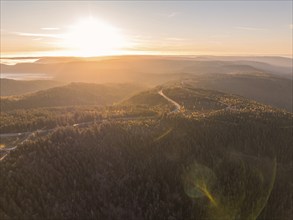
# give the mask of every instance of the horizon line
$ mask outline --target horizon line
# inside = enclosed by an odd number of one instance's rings
[[[207,54],[117,54],[112,55],[107,55],[87,56],[78,56],[70,55],[72,56],[60,55],[44,55],[40,56],[30,55],[26,56],[22,55],[12,55],[4,56],[0,55],[0,59],[26,59],[35,58],[33,59],[40,58],[75,58],[88,59],[93,58],[114,57],[164,57],[278,57],[289,58],[293,59],[293,54],[225,54],[221,55]]]

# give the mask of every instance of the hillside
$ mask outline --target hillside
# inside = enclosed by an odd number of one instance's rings
[[[182,81],[194,87],[215,90],[227,93],[239,95],[266,104],[270,105],[274,107],[284,109],[291,112],[293,111],[292,106],[292,80],[269,76],[263,75],[239,74],[232,74],[229,75],[221,74],[214,76],[208,75],[197,77],[191,78]]]
[[[129,105],[144,105],[150,107],[159,106],[157,107],[168,106],[170,107],[170,103],[157,92],[162,89],[163,93],[180,104],[184,109],[184,114],[191,112],[207,113],[222,110],[231,110],[235,109],[240,110],[254,111],[256,110],[261,111],[264,109],[272,111],[276,111],[277,109],[271,106],[262,104],[246,98],[245,97],[221,92],[215,90],[199,88],[193,81],[187,81],[175,82],[171,83],[162,85],[150,90],[139,93],[122,102],[122,104]],[[283,112],[283,110],[279,110],[277,111]]]
[[[43,90],[58,86],[64,85],[66,83],[50,80],[19,80],[5,79],[1,78],[0,80],[1,88],[1,93],[0,91],[1,96],[5,96],[20,95],[27,93],[35,92],[41,90]]]
[[[43,73],[56,79],[61,81],[109,83],[133,83],[131,84],[143,83],[149,86],[155,86],[172,81],[176,81],[187,82],[198,88],[215,90],[242,96],[266,104],[292,112],[292,64],[292,59],[280,57],[217,57],[201,56],[197,57],[179,56],[114,56],[112,57],[90,58],[77,58],[63,57],[42,58],[34,63],[21,63],[13,66],[1,65],[1,71],[7,73]],[[3,89],[12,91],[13,87]]]
[[[195,88],[185,84],[167,84],[135,95],[115,106],[104,120],[97,121],[84,127],[68,126],[56,128],[45,136],[38,134],[9,153],[0,163],[0,171],[2,175],[0,182],[1,201],[3,205],[0,214],[1,219],[27,218],[32,219],[87,219],[91,218],[112,219],[257,219],[265,220],[289,219],[292,212],[291,200],[292,194],[290,177],[292,158],[292,114],[237,96],[210,90]],[[74,115],[99,114],[102,119],[110,109],[92,109],[86,113],[85,109],[76,109]],[[136,117],[120,119],[115,118],[111,113],[132,109],[136,109]],[[160,95],[159,90],[183,107],[179,112],[174,113],[172,104]],[[158,113],[150,119],[142,117],[144,109]],[[11,116],[7,123],[13,124],[14,120]],[[56,114],[62,114],[59,109]],[[54,110],[49,113],[54,115]]]
[[[63,106],[86,105],[110,105],[136,93],[146,88],[143,86],[128,84],[106,84],[76,83],[72,83],[67,85],[48,89],[20,96],[2,97],[1,100],[1,110],[4,111],[16,109],[26,109],[31,108],[50,107]]]

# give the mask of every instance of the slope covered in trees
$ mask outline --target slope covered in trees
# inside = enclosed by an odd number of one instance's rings
[[[2,96],[21,95],[27,93],[29,93],[47,89],[65,84],[65,83],[60,82],[51,80],[20,80],[4,79],[0,79],[1,89],[0,95]]]
[[[115,56],[113,57],[87,58],[54,57],[48,58],[43,58],[34,63],[20,63],[13,66],[1,64],[1,72],[9,74],[18,73],[28,73],[33,74],[44,73],[56,80],[67,82],[71,82],[122,83],[145,83],[148,85],[156,86],[174,80],[178,80],[193,79],[194,84],[199,88],[210,89],[243,96],[250,99],[279,108],[285,109],[292,112],[292,59],[281,57],[215,57],[203,56],[197,57],[175,56]]]
[[[104,84],[82,83],[72,83],[64,86],[56,87],[21,96],[1,97],[1,110],[4,111],[16,109],[23,109],[45,107],[67,106],[84,105],[110,105],[114,103],[122,100],[146,88],[138,85],[128,84]]]
[[[290,204],[290,178],[289,173],[293,170],[290,166],[292,151],[291,145],[292,139],[290,129],[286,129],[286,116],[283,121],[272,113],[270,122],[265,121],[265,117],[257,114],[243,115],[228,113],[206,119],[201,118],[193,119],[177,116],[169,116],[158,121],[149,120],[145,121],[98,124],[85,129],[61,128],[48,137],[39,138],[20,147],[11,153],[1,163],[1,187],[2,202],[1,219],[25,218],[36,219],[42,218],[71,219],[99,218],[108,219],[207,219],[257,219],[288,219],[291,211]],[[231,120],[222,123],[223,118]]]
[[[72,122],[79,118],[82,122],[86,116],[94,117],[109,118],[83,127],[74,127],[65,123],[60,125],[68,125],[55,129],[46,136],[37,135],[7,155],[0,163],[0,190],[1,200],[0,219],[163,219],[290,219],[292,215],[292,184],[290,174],[292,170],[292,114],[236,96],[209,90],[198,89],[187,85],[162,86],[134,96],[116,106],[105,108],[82,108],[64,109],[63,115],[68,111],[67,119]],[[161,88],[166,96],[183,106],[179,113],[170,113],[174,107],[157,93]],[[62,115],[61,109],[46,109],[45,115],[52,115],[51,121],[61,120],[53,114]],[[18,119],[14,111],[8,111],[6,117],[11,122]],[[42,109],[28,111],[32,121]],[[151,118],[141,117],[145,114],[156,116]],[[118,120],[117,116],[128,116],[123,119]]]
[[[227,75],[223,74],[219,74],[214,76],[207,75],[198,77],[196,77],[192,80],[187,80],[187,84],[188,83],[195,87],[220,91],[227,93],[240,95],[253,100],[276,107],[276,108],[280,108],[293,112],[292,103],[292,79],[285,79],[277,77],[262,75],[249,74],[248,72],[244,74],[231,74]]]

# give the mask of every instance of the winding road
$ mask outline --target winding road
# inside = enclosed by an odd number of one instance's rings
[[[171,113],[175,113],[180,112],[180,111],[182,108],[180,104],[179,104],[175,101],[168,97],[164,94],[162,89],[157,93],[160,95],[176,107],[175,108]]]
[[[48,134],[48,133],[56,130],[56,128],[51,128],[53,129],[46,129],[48,130],[41,129],[31,132],[8,133],[0,134],[0,138],[11,137],[16,137],[27,136],[21,142],[14,146],[10,147],[6,147],[2,149],[0,149],[0,153],[4,154],[0,157],[0,161],[1,161],[7,156],[9,152],[14,150],[19,146],[23,144],[27,141],[39,134]],[[131,116],[127,116],[125,117],[116,117],[99,120],[95,120],[93,121],[76,123],[70,126],[77,128],[78,127],[82,127],[97,123],[103,123],[108,121],[112,119],[117,120],[121,120],[125,121],[132,120],[151,119],[153,119],[157,117],[155,116],[149,116],[139,117],[141,116],[135,117]]]
[[[52,129],[46,129],[48,130],[39,129],[35,131],[31,132],[8,133],[4,134],[0,134],[0,138],[10,137],[14,137],[27,136],[20,143],[15,146],[12,147],[0,149],[0,152],[5,152],[3,156],[0,158],[0,162],[1,161],[7,156],[10,151],[15,150],[18,146],[23,144],[30,139],[38,134],[41,134],[48,133],[55,130],[54,128]],[[176,107],[173,111],[169,112],[171,113],[179,113],[182,108],[182,106],[172,99],[168,97],[164,94],[162,89],[157,93],[160,95],[169,102]],[[90,125],[100,121],[102,123],[107,120],[103,119],[105,120],[97,121],[83,122],[70,125],[73,127],[80,127]],[[141,119],[143,118],[141,117],[118,117],[112,119],[119,120],[130,120]],[[147,117],[142,117],[145,119],[153,119],[156,117],[154,116],[145,116]]]

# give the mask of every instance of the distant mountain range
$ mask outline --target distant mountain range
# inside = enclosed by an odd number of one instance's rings
[[[115,56],[117,57],[85,58],[41,58],[37,61],[33,63],[21,63],[14,65],[9,65],[1,64],[1,73],[43,73],[48,74],[58,80],[65,81],[92,81],[100,83],[107,82],[121,82],[138,81],[142,79],[158,84],[161,82],[155,82],[151,80],[154,74],[176,74],[189,73],[193,75],[207,73],[228,73],[239,72],[244,73],[251,72],[260,72],[284,78],[291,78],[292,74],[292,59],[279,57],[197,57],[155,56]]]
[[[154,86],[170,82],[183,82],[191,84],[198,88],[210,89],[238,95],[280,108],[292,111],[292,59],[281,57],[244,57],[188,56],[116,56],[112,57],[86,58],[58,57],[51,57],[41,58],[33,63],[21,63],[14,65],[7,65],[1,64],[1,72],[7,75],[10,73],[28,73],[32,74],[37,73],[43,73],[53,77],[54,80],[24,81],[20,81],[5,79],[1,79],[1,96],[18,95],[43,90],[73,82],[96,83],[100,84],[107,83],[120,83],[143,84],[146,86]],[[32,97],[44,96],[45,93],[52,93],[56,94],[55,104],[60,99],[69,97],[60,95],[58,98],[57,93],[63,94],[65,90],[72,89],[71,93],[77,96],[72,98],[77,98],[79,92],[87,100],[96,100],[97,96],[101,96],[98,102],[80,100],[76,102],[72,100],[72,104],[85,103],[89,104],[108,103],[112,103],[114,99],[109,102],[100,101],[104,98],[101,94],[96,94],[92,96],[95,90],[94,86],[84,84],[82,89],[76,89],[82,84],[73,84],[69,87],[67,86],[37,93],[33,95],[17,98],[18,102],[23,99],[32,99]],[[89,93],[83,94],[87,90],[94,89]]]

